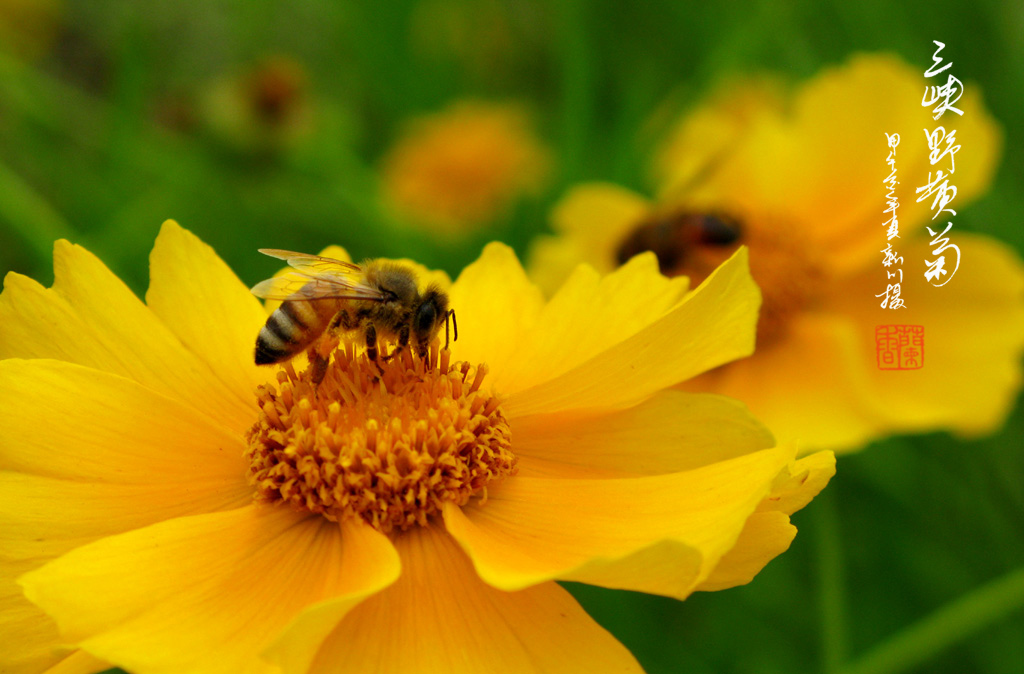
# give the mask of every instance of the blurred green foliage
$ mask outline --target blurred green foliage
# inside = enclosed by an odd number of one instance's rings
[[[644,190],[647,158],[661,128],[727,74],[771,69],[798,80],[857,51],[893,51],[925,69],[935,38],[944,41],[958,77],[979,86],[1006,133],[1002,164],[992,191],[957,216],[956,227],[991,233],[1024,252],[1024,67],[1024,4],[998,2],[727,2],[706,5],[659,0],[638,3],[399,0],[388,2],[150,2],[69,0],[38,4],[44,15],[25,17],[26,4],[0,0],[0,270],[22,272],[49,283],[51,241],[62,236],[90,248],[141,294],[146,285],[148,253],[162,220],[173,218],[211,244],[247,283],[266,277],[276,266],[254,253],[258,246],[314,251],[334,242],[347,246],[354,256],[402,256],[456,273],[492,238],[505,240],[522,253],[531,236],[546,229],[546,212],[567,186],[584,179],[606,179]],[[747,587],[693,597],[685,602],[572,586],[587,609],[630,647],[650,672],[845,672],[854,661],[882,671],[1010,674],[1024,664],[1024,622],[1019,572],[1024,563],[1024,419],[1019,405],[1007,428],[994,437],[967,442],[943,434],[888,440],[840,460],[838,475],[823,496],[793,518],[801,532],[793,546]],[[487,230],[450,243],[402,226],[379,204],[375,170],[404,120],[463,97],[526,101],[556,157],[555,175],[544,196],[523,202]],[[1002,578],[1008,582],[992,591],[1007,604],[979,617],[956,605],[964,624],[922,651],[921,662],[898,640],[893,660],[864,662],[861,657],[958,599]],[[283,114],[231,116],[230,87],[279,57],[297,65],[300,76],[288,105],[304,106],[304,122]]]

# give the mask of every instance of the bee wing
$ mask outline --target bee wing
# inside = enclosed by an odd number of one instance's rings
[[[300,271],[311,275],[358,274],[363,270],[357,265],[352,263],[330,258],[278,249],[258,249],[259,252],[272,257],[286,261],[288,265]]]
[[[387,299],[381,291],[361,283],[357,280],[335,279],[319,276],[313,276],[295,273],[264,280],[252,287],[251,293],[260,298],[274,300],[289,300],[340,299],[380,301]]]
[[[381,290],[367,284],[363,271],[358,265],[334,259],[274,249],[259,249],[262,253],[287,261],[294,270],[280,276],[262,281],[252,288],[251,292],[258,297],[275,300],[316,299],[345,299],[375,301],[383,301],[387,298]]]

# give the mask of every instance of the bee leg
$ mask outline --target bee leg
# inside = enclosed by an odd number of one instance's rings
[[[425,338],[421,338],[417,340],[417,345],[416,352],[418,356],[422,359],[426,359],[429,349],[429,341]]]
[[[398,333],[398,342],[396,348],[389,354],[382,359],[386,362],[390,361],[393,358],[398,355],[408,346],[410,338],[410,329],[408,324],[403,324]]]
[[[367,357],[372,361],[376,362],[378,358],[378,351],[376,329],[372,323],[367,325],[365,332],[365,341]]]
[[[312,375],[311,380],[315,387],[319,387],[326,375],[331,353],[338,347],[342,333],[351,329],[351,318],[345,310],[341,310],[334,315],[322,334],[307,351],[307,356],[310,363]]]
[[[319,387],[326,375],[331,354],[337,347],[339,342],[339,336],[330,332],[325,332],[307,351],[307,356],[311,367],[312,377],[312,382],[315,387]]]
[[[355,328],[356,324],[353,319],[345,309],[340,309],[334,316],[326,328],[326,332],[333,335],[337,335],[341,332],[346,332]]]
[[[325,377],[327,372],[329,361],[329,357],[321,356],[316,349],[312,349],[311,365],[312,367],[312,383],[317,389]]]

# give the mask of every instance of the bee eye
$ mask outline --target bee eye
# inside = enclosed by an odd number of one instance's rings
[[[415,330],[417,334],[428,334],[433,330],[437,315],[436,309],[433,302],[425,302],[419,308],[415,320]]]

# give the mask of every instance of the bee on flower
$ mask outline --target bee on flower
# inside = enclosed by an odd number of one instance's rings
[[[955,280],[939,290],[930,286],[924,272],[931,255],[929,203],[916,201],[915,188],[929,183],[930,151],[925,132],[935,127],[930,112],[921,106],[922,74],[894,57],[862,54],[844,65],[827,69],[788,95],[772,78],[728,86],[674,127],[653,163],[658,192],[653,200],[612,184],[585,184],[571,190],[552,211],[553,236],[538,238],[531,251],[530,274],[543,287],[554,290],[580,261],[608,273],[642,249],[656,253],[663,273],[700,282],[741,245],[749,247],[751,271],[763,294],[756,353],[687,382],[684,389],[719,393],[740,399],[783,440],[798,440],[808,446],[849,452],[892,433],[948,429],[968,436],[993,431],[1004,421],[1021,383],[1020,357],[1024,347],[1024,264],[1008,247],[986,236],[959,232],[957,241],[965,260]],[[956,137],[962,148],[956,157],[957,204],[963,205],[985,193],[995,168],[1001,140],[999,127],[986,110],[976,87],[969,86],[960,102],[965,114],[956,120]],[[880,309],[876,295],[887,287],[884,267],[887,133],[903,130],[899,151],[899,183],[892,195],[901,203],[899,253],[906,261],[900,314]],[[926,364],[913,372],[884,371],[877,366],[876,327],[889,323],[924,326]]]
[[[169,221],[151,253],[151,283],[143,303],[89,251],[61,240],[55,245],[53,287],[8,273],[0,300],[0,634],[0,666],[5,672],[96,671],[115,665],[131,672],[427,672],[642,671],[631,654],[588,616],[557,580],[569,580],[675,597],[748,583],[796,535],[788,516],[808,503],[834,473],[829,451],[798,458],[733,399],[679,391],[674,385],[752,352],[759,297],[741,249],[697,287],[660,275],[653,255],[640,255],[606,276],[582,265],[550,301],[530,282],[510,248],[493,243],[455,279],[401,260],[420,292],[436,283],[459,313],[460,335],[448,348],[432,329],[425,358],[406,348],[390,359],[372,359],[358,331],[338,341],[320,380],[303,353],[273,367],[254,363],[252,342],[279,303],[261,304],[206,244]],[[320,256],[348,264],[346,251],[333,247]],[[589,330],[595,311],[607,318],[605,330]]]
[[[421,358],[426,358],[428,347],[443,324],[447,330],[444,349],[448,349],[449,327],[456,317],[447,296],[438,285],[429,286],[423,293],[418,292],[416,275],[406,266],[385,261],[371,260],[359,265],[326,257],[273,249],[260,249],[262,253],[285,260],[293,268],[288,273],[260,282],[251,291],[260,298],[281,300],[281,304],[269,317],[256,338],[255,361],[258,366],[288,361],[309,346],[313,370],[313,382],[318,385],[326,371],[328,359],[321,351],[329,352],[340,333],[362,330],[368,360],[376,361],[378,356],[378,336],[395,340],[394,350],[383,357],[388,360],[400,354],[413,340],[416,354]],[[314,346],[322,337],[328,346]]]

